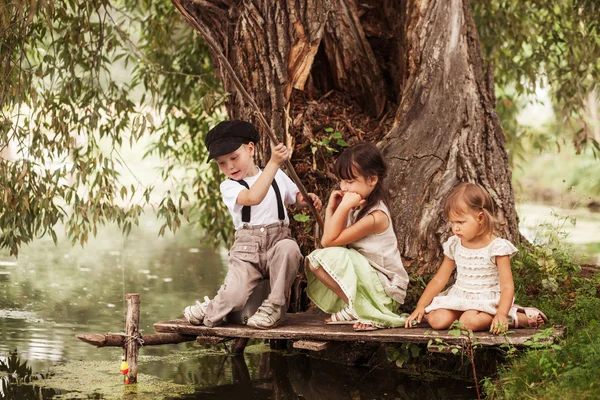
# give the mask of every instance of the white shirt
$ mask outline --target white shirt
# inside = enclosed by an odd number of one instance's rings
[[[262,202],[255,206],[251,206],[251,218],[248,224],[253,226],[260,225],[267,225],[279,222],[277,200],[273,187],[271,186]],[[232,216],[236,231],[244,225],[242,221],[242,210],[243,206],[237,202],[238,195],[241,191],[246,189],[243,185],[231,179],[226,179],[220,186],[223,200]],[[279,188],[283,202],[289,204],[295,204],[297,194],[299,190],[294,182],[282,171],[278,168],[275,178]],[[263,171],[260,168],[256,175],[243,179],[251,188]],[[285,223],[289,223],[289,219],[284,205]]]

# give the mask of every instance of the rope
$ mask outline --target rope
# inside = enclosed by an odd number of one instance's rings
[[[139,332],[137,332],[133,335],[128,335],[125,333],[115,333],[109,332],[108,335],[117,335],[125,337],[124,346],[125,347],[131,343],[133,341],[137,341],[139,346],[143,347],[145,342],[143,338],[143,335]]]

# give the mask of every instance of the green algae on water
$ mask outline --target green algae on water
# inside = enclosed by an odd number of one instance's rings
[[[244,349],[244,354],[258,354],[267,353],[272,351],[270,347],[267,343],[261,342],[263,343],[260,343],[249,345]]]
[[[37,386],[59,389],[69,393],[55,396],[55,399],[88,399],[92,397],[104,399],[126,399],[130,397],[139,400],[157,400],[182,396],[182,395],[194,393],[194,385],[182,385],[164,381],[154,376],[138,373],[138,383],[129,385],[123,384],[123,377],[118,370],[118,363],[110,361],[74,361],[52,368],[53,376],[47,379],[37,380],[33,383]]]
[[[162,363],[173,364],[178,364],[190,360],[194,360],[200,358],[212,356],[221,356],[230,354],[225,349],[212,346],[207,348],[198,347],[194,347],[181,351],[173,352],[169,354],[157,356],[153,355],[139,355],[138,360],[140,364],[145,363],[158,361]]]

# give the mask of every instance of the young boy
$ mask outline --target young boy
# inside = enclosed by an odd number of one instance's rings
[[[205,302],[186,307],[184,313],[186,320],[193,325],[217,326],[230,312],[241,310],[261,279],[269,278],[271,291],[269,296],[248,320],[246,325],[267,330],[278,325],[292,284],[297,273],[302,257],[298,244],[290,237],[289,221],[283,202],[303,207],[308,205],[296,186],[279,168],[289,156],[287,148],[280,144],[272,149],[271,157],[263,171],[254,164],[255,144],[261,139],[254,125],[244,121],[222,121],[208,132],[205,141],[209,154],[209,160],[215,159],[220,169],[228,178],[220,186],[223,199],[232,216],[236,231],[234,243],[229,252],[229,269],[223,285],[211,301],[205,296]],[[320,199],[310,192],[309,197],[318,210],[322,205]]]

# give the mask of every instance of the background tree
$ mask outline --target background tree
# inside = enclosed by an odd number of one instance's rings
[[[353,131],[370,132],[369,124],[374,120],[391,127],[380,131],[384,153],[390,161],[390,185],[392,189],[392,213],[402,255],[431,273],[440,257],[439,243],[448,236],[449,229],[439,210],[447,194],[461,179],[479,182],[489,190],[498,207],[504,236],[512,240],[519,237],[503,133],[493,108],[493,83],[485,80],[479,42],[468,1],[434,2],[369,2],[359,7],[355,0],[290,2],[198,2],[173,0],[189,21],[216,42],[280,136],[282,141],[291,142],[290,137],[300,138],[315,134],[314,124],[306,116],[305,98],[292,91],[311,85],[311,113],[327,115],[332,103],[358,103],[361,120],[349,123]],[[222,73],[225,91],[232,93],[227,103],[228,113],[232,118],[253,119],[253,112],[235,92],[228,76]],[[306,172],[317,181],[325,177],[320,169]],[[380,41],[367,40],[366,31],[378,34]],[[218,59],[214,57],[216,68],[222,68]],[[325,96],[332,89],[338,96]]]
[[[95,234],[98,224],[116,221],[127,234],[145,207],[151,204],[164,221],[161,234],[167,229],[177,230],[185,214],[186,192],[192,184],[199,197],[209,199],[198,204],[209,206],[216,201],[207,194],[215,190],[214,171],[197,161],[204,159],[203,149],[196,145],[212,121],[211,117],[222,101],[204,43],[193,36],[172,5],[165,1],[34,1],[28,2],[6,1],[0,9],[0,74],[3,84],[0,88],[0,248],[9,248],[12,254],[18,254],[19,246],[47,233],[57,240],[55,228],[61,221],[73,243],[85,244],[90,233]],[[175,165],[186,165],[195,169],[192,180],[176,182],[173,190],[151,198],[154,186],[143,182],[127,169],[127,161],[121,155],[122,148],[135,145],[144,135],[154,138],[147,154],[160,156],[166,161],[161,178],[170,181]],[[219,226],[206,222],[215,241],[226,239],[227,234]],[[134,184],[124,184],[124,173]]]

